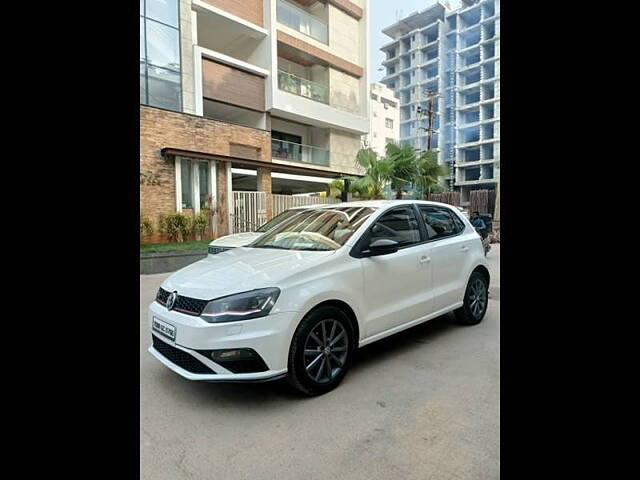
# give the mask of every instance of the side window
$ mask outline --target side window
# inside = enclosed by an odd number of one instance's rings
[[[430,240],[448,237],[456,234],[460,232],[465,228],[462,222],[453,215],[445,208],[428,206],[420,206],[419,208],[424,220],[428,235]]]
[[[454,233],[459,233],[465,230],[465,226],[462,220],[455,214],[451,214],[452,217],[456,226],[456,232]]]
[[[421,242],[421,237],[418,222],[412,207],[405,207],[395,209],[382,215],[373,226],[370,233],[370,242],[380,239],[389,239],[398,242],[399,246],[404,246]]]

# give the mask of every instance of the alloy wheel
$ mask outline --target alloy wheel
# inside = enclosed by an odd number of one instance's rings
[[[319,322],[310,331],[305,341],[304,352],[304,366],[307,373],[312,380],[318,383],[328,383],[340,373],[345,365],[349,348],[347,331],[339,321],[332,319],[326,319]]]
[[[481,317],[485,309],[487,301],[487,291],[485,283],[480,279],[476,279],[471,285],[470,289],[469,300],[469,307],[472,314],[476,319]]]

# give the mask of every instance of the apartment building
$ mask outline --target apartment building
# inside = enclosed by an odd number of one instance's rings
[[[385,147],[387,143],[397,143],[399,140],[399,104],[394,91],[379,83],[374,83],[370,85],[370,104],[369,133],[363,137],[363,144],[371,148],[381,156],[385,154]]]
[[[431,98],[435,112],[431,147],[438,151],[439,162],[447,167],[450,173],[445,183],[451,191],[460,191],[463,205],[468,204],[470,191],[477,189],[494,189],[499,179],[500,157],[500,0],[463,0],[453,9],[447,1],[439,1],[424,10],[414,13],[382,30],[392,41],[381,47],[386,56],[383,62],[386,72],[381,82],[396,92],[400,105],[400,141],[409,143],[420,149],[427,149],[427,119],[424,113]]]
[[[218,235],[234,231],[233,216],[237,214],[233,191],[261,192],[257,206],[262,222],[274,214],[273,196],[325,191],[328,183],[344,174],[360,174],[354,160],[363,134],[368,133],[368,0],[140,0],[140,208],[142,213],[151,217],[176,211],[197,212],[214,204],[219,213]]]

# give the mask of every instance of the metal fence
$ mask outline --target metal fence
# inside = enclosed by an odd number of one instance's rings
[[[275,216],[284,211],[290,208],[295,207],[309,205],[341,203],[341,199],[329,198],[331,197],[308,196],[280,195],[275,194],[273,196],[273,215]]]
[[[263,192],[239,191],[233,191],[233,212],[231,216],[231,224],[233,228],[233,233],[249,232],[254,231],[266,221],[266,194]]]
[[[266,193],[262,192],[244,191],[233,191],[233,207],[231,217],[231,223],[234,233],[249,232],[254,231],[267,221],[266,208],[267,203]],[[341,203],[341,199],[330,198],[315,196],[304,196],[284,195],[272,194],[273,202],[273,217],[290,208],[308,205]]]

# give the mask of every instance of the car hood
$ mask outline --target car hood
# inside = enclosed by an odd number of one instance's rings
[[[248,248],[240,247],[214,255],[209,256],[182,269],[169,276],[162,284],[162,288],[169,291],[177,291],[180,295],[207,300],[259,288],[279,286],[280,281],[322,261],[336,252],[334,251],[307,251],[285,250],[262,248]]]
[[[245,246],[251,243],[260,236],[262,235],[262,233],[256,232],[245,232],[225,236],[217,239],[211,242],[208,246],[225,247],[240,247]]]

